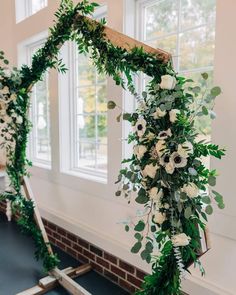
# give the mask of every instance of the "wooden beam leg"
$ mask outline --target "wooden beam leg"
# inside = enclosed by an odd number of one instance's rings
[[[48,293],[48,292],[56,287],[59,283],[57,279],[53,276],[48,276],[44,278],[43,278],[40,280],[38,285],[22,292],[15,294],[18,295],[40,295]],[[87,272],[91,270],[91,265],[87,264],[75,268],[69,267],[61,271],[63,272],[63,273],[72,278],[75,278],[86,273]]]
[[[72,294],[75,295],[90,295],[90,293],[85,290],[85,289],[75,282],[75,281],[62,271],[57,268],[53,269],[50,273],[58,282],[63,287]],[[24,176],[22,185],[25,193],[26,198],[33,201],[34,203],[34,212],[35,220],[40,230],[41,230],[44,241],[46,243],[48,250],[50,254],[53,254],[52,248],[51,248],[47,234],[38,208],[32,191],[30,185],[29,180],[26,176],[25,178]],[[33,294],[44,294],[39,288],[44,289],[37,285],[36,289],[38,288],[37,292],[40,292],[38,293],[23,293],[24,295]],[[31,290],[30,292],[34,292],[34,289],[33,291]]]

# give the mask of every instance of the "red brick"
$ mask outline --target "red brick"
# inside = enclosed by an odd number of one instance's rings
[[[108,269],[109,269],[110,264],[106,261],[103,259],[99,257],[96,258],[97,263],[103,266]]]
[[[136,291],[136,288],[132,285],[126,281],[122,279],[119,279],[119,285],[126,290],[132,294]]]
[[[57,239],[57,240],[61,240],[61,237],[58,233],[54,232],[53,233],[53,237]]]
[[[91,263],[92,268],[96,271],[101,274],[103,274],[103,268],[98,264],[93,261]]]
[[[118,281],[118,277],[109,271],[108,272],[105,268],[104,270],[104,277],[105,275],[108,279],[112,280],[112,281],[117,283]]]
[[[90,259],[94,261],[95,261],[95,255],[92,253],[84,249],[83,252],[84,256],[85,256]]]
[[[111,265],[111,271],[120,277],[125,278],[126,278],[126,273],[124,271],[117,267],[113,265]]]
[[[147,276],[147,273],[144,272],[138,269],[136,269],[136,277],[142,280],[144,280],[144,277]]]
[[[57,245],[60,249],[65,250],[66,248],[66,247],[62,242],[58,241],[56,241],[56,247]]]
[[[140,288],[142,284],[142,281],[135,277],[129,274],[127,276],[127,280],[138,288]]]
[[[71,244],[71,241],[66,238],[62,237],[61,240],[62,242],[68,246],[71,246],[72,242]]]
[[[57,227],[57,232],[62,236],[66,237],[66,231],[60,227]]]
[[[100,249],[92,245],[90,245],[90,251],[101,257],[103,256],[103,251]]]
[[[56,231],[56,225],[48,221],[48,227],[53,230]]]
[[[88,263],[89,261],[90,260],[83,255],[79,253],[77,253],[77,259],[80,261],[84,263]]]
[[[79,244],[83,247],[87,249],[89,249],[89,243],[84,240],[79,238],[78,241]]]
[[[74,250],[68,247],[66,247],[66,252],[70,255],[76,258],[77,256],[77,252]]]
[[[54,239],[51,235],[48,235],[49,241],[53,244],[55,245],[56,243],[55,237]]]
[[[53,232],[51,231],[52,230],[46,227],[45,228],[45,229],[47,233],[47,234],[52,236],[53,234]]]
[[[114,256],[110,254],[104,252],[104,259],[108,260],[109,262],[113,262],[112,263],[117,265],[117,261],[118,259]]]
[[[77,242],[77,238],[74,234],[68,233],[67,234],[67,238],[72,241],[75,242]]]
[[[82,253],[83,251],[82,246],[81,248],[78,244],[74,244],[74,242],[72,245],[73,249],[79,253]]]
[[[119,263],[120,268],[130,273],[134,274],[135,268],[131,265],[125,262],[120,260]]]

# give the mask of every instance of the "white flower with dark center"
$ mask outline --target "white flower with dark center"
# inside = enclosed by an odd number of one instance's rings
[[[163,223],[166,219],[166,214],[164,213],[159,212],[155,213],[153,220],[154,222],[160,225],[163,224]]]
[[[187,141],[182,144],[180,144],[179,143],[178,148],[177,152],[183,157],[188,158],[190,154],[193,154],[193,146],[191,142]]]
[[[146,130],[146,124],[147,124],[145,119],[143,118],[139,118],[136,123],[135,127],[135,131],[136,131],[138,136],[141,137],[143,136]]]
[[[5,102],[0,100],[0,116],[5,116],[6,114],[6,112],[7,106]]]
[[[187,164],[187,159],[186,157],[182,157],[178,152],[174,152],[174,154],[173,152],[170,158],[170,161],[173,165],[175,168],[182,168],[186,166]]]
[[[142,170],[144,177],[150,176],[149,177],[153,179],[154,178],[155,178],[157,170],[159,169],[159,166],[156,164],[157,165],[149,164],[147,165],[146,165],[143,171]]]
[[[175,170],[175,166],[173,164],[170,158],[170,155],[166,154],[165,155],[161,157],[160,162],[160,164],[164,167],[165,167],[166,172],[169,174],[173,174],[174,170]]]
[[[149,193],[150,199],[154,200],[155,202],[159,202],[163,196],[163,191],[161,188],[159,191],[157,187],[154,187],[150,189]]]
[[[170,75],[165,75],[161,76],[161,79],[160,88],[163,89],[171,90],[175,88],[177,82],[175,77]]]
[[[163,111],[158,107],[157,109],[156,107],[156,111],[151,115],[154,119],[159,119],[165,116],[166,115],[166,111],[165,110]]]
[[[169,118],[171,123],[175,123],[177,120],[177,115],[180,114],[180,110],[176,109],[172,109],[169,113]]]
[[[186,193],[187,196],[191,198],[194,198],[198,196],[199,194],[199,189],[195,183],[190,182],[190,183],[184,185],[182,189],[180,190],[185,193]]]
[[[163,140],[158,140],[158,142],[156,144],[155,148],[158,155],[161,156],[163,155],[166,149],[166,142]]]
[[[161,140],[167,139],[167,138],[172,136],[172,133],[170,127],[168,130],[159,132],[158,136],[156,137],[159,139],[163,139]]]
[[[136,155],[139,160],[142,158],[147,151],[147,150],[146,146],[142,145],[136,145],[133,150],[135,155]]]
[[[189,243],[191,239],[191,238],[184,233],[180,233],[182,234],[178,234],[174,235],[171,239],[172,243],[175,247],[185,246],[189,245]]]

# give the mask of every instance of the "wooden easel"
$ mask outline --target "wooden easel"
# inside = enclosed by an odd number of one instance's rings
[[[75,269],[70,267],[66,269],[62,270],[56,268],[50,272],[49,276],[40,280],[38,285],[34,287],[17,294],[18,295],[35,295],[44,294],[58,285],[58,284],[62,286],[70,293],[74,295],[90,295],[90,293],[83,288],[83,287],[76,283],[73,279],[91,270],[91,265],[86,264]],[[167,63],[171,59],[171,55],[164,51],[159,49],[155,49],[145,44],[127,36],[112,29],[108,27],[105,27],[104,31],[106,39],[110,41],[114,45],[122,48],[129,51],[136,47],[142,47],[145,52],[150,53],[156,55],[158,59],[162,59],[163,63]],[[35,220],[38,226],[42,233],[43,238],[47,246],[49,254],[52,254],[53,252],[51,247],[49,241],[45,228],[43,224],[41,216],[32,192],[28,178],[24,177],[22,182],[22,186],[24,193],[25,197],[29,200],[33,201],[34,205],[34,214]],[[76,29],[78,19],[86,20],[96,25],[97,21],[91,19],[85,16],[78,14],[75,18],[73,26]],[[31,91],[33,85],[27,90]]]

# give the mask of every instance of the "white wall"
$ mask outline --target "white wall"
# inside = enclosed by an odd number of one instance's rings
[[[236,294],[235,268],[236,264],[236,199],[234,195],[234,170],[236,158],[233,152],[236,147],[236,141],[233,128],[236,124],[235,107],[235,76],[236,60],[234,56],[236,49],[236,19],[235,15],[236,7],[236,0],[218,0],[217,7],[215,74],[215,83],[222,86],[224,94],[217,101],[216,109],[218,116],[213,127],[213,141],[227,146],[227,157],[221,162],[212,161],[212,165],[218,167],[221,173],[217,189],[225,195],[226,207],[224,212],[217,212],[211,219],[210,225],[212,242],[212,249],[202,258],[207,274],[206,278],[201,278],[198,271],[193,270],[193,277],[184,283],[184,290],[193,295]],[[136,255],[131,255],[129,250],[132,242],[132,237],[124,232],[123,228],[118,222],[134,214],[136,209],[132,206],[128,206],[125,201],[114,197],[115,186],[113,185],[119,166],[119,162],[121,155],[120,141],[121,135],[121,128],[110,115],[109,122],[109,132],[117,135],[110,144],[109,157],[114,160],[109,163],[109,174],[108,187],[100,184],[93,185],[80,179],[75,184],[75,179],[58,173],[59,149],[53,151],[53,171],[47,171],[37,168],[32,169],[33,176],[31,180],[32,186],[43,216],[108,251],[148,271],[149,267],[145,264]],[[35,34],[45,30],[52,24],[53,14],[59,1],[49,0],[49,7],[15,26],[12,25],[14,6],[14,0],[1,0],[0,21],[4,19],[6,23],[12,23],[8,26],[0,26],[0,34],[1,38],[0,47],[5,47],[6,51],[10,53],[11,60],[17,62],[17,44]],[[50,96],[52,128],[52,145],[59,146],[58,117],[58,95],[57,74],[53,71],[50,77],[50,83],[51,87]],[[107,0],[109,25],[118,30],[123,31],[123,0]],[[121,89],[111,87],[109,93],[119,101],[123,100]],[[88,186],[94,189],[90,194],[86,193]],[[13,37],[13,45],[12,40],[9,36]]]

